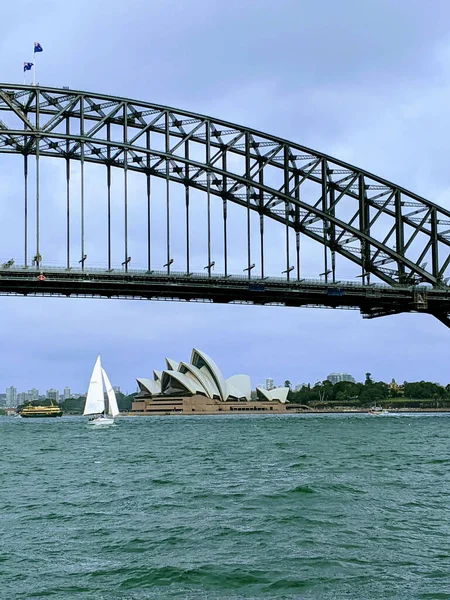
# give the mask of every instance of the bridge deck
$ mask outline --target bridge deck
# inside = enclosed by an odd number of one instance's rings
[[[68,270],[49,266],[27,267],[14,266],[7,269],[0,269],[0,294],[81,297],[125,298],[138,299],[194,301],[221,303],[246,303],[259,305],[312,306],[358,309],[368,318],[403,312],[424,312],[436,315],[450,312],[450,289],[427,286],[413,286],[363,285],[358,282],[342,281],[331,284],[318,280],[292,280],[269,278],[262,279],[219,275],[209,276],[203,273],[151,272],[132,270],[127,271],[92,269],[81,270],[73,269]]]

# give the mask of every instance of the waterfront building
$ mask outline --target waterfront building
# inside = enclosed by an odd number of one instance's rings
[[[404,396],[404,386],[402,385],[397,384],[394,378],[393,377],[391,381],[388,385],[389,390],[391,395],[402,396]]]
[[[275,388],[274,382],[272,378],[267,378],[266,381],[265,389],[267,390],[271,390]]]
[[[200,395],[167,397],[161,396],[157,396],[144,398],[140,393],[132,403],[132,412],[136,413],[160,415],[181,414],[222,414],[242,412],[263,413],[275,412],[276,413],[286,413],[290,408],[295,409],[297,405],[291,405],[275,401],[234,401],[230,400],[225,402],[216,400]]]
[[[333,384],[343,381],[354,383],[356,383],[356,381],[350,374],[346,373],[331,373],[327,376],[327,380],[331,382]]]
[[[39,390],[35,388],[33,388],[29,390],[27,394],[27,400],[34,401],[35,401],[39,400]]]
[[[59,401],[59,391],[55,389],[52,388],[52,389],[47,390],[46,394],[46,398],[53,401],[58,403]]]
[[[11,386],[6,389],[6,406],[10,407],[14,407],[17,406],[17,389],[13,386]]]
[[[21,392],[17,394],[17,405],[21,405],[27,402],[28,398],[28,394],[25,392]]]
[[[341,381],[351,382],[352,383],[356,383],[356,382],[355,378],[351,375],[347,373],[343,373],[341,374],[342,378]]]
[[[251,393],[251,383],[248,375],[240,374],[225,379],[214,361],[203,352],[193,348],[191,355],[190,362],[179,362],[166,358],[166,369],[162,371],[153,370],[153,378],[137,378],[139,392],[132,404],[132,411],[157,414],[198,412],[211,414],[221,412],[246,411],[271,411],[286,412],[284,407],[289,389],[285,388],[270,399],[262,394],[257,395],[258,400],[252,402]]]

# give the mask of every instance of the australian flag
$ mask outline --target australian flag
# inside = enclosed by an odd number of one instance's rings
[[[24,68],[23,66],[24,72],[31,70],[33,66],[33,63],[29,62],[24,62]]]
[[[35,42],[34,45],[34,53],[38,52],[42,52],[43,50],[42,46],[37,42]]]

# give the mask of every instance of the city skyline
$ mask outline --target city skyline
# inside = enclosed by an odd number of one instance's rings
[[[61,402],[70,398],[84,397],[88,392],[72,392],[68,386],[65,386],[62,393],[55,388],[50,388],[41,394],[37,388],[32,388],[27,391],[18,391],[17,387],[13,385],[7,387],[5,393],[0,393],[0,404],[1,406],[4,399],[6,406],[16,406],[26,402],[44,400],[42,399],[51,400],[57,402]],[[120,386],[113,386],[115,393],[121,393]]]

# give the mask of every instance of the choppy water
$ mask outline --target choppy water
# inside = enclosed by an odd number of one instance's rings
[[[24,420],[0,417],[0,599],[53,598],[59,599],[213,599],[268,598],[337,600],[344,599],[450,599],[450,416],[371,417],[367,416],[250,416],[121,418],[119,426],[103,431],[89,431],[82,419]]]

